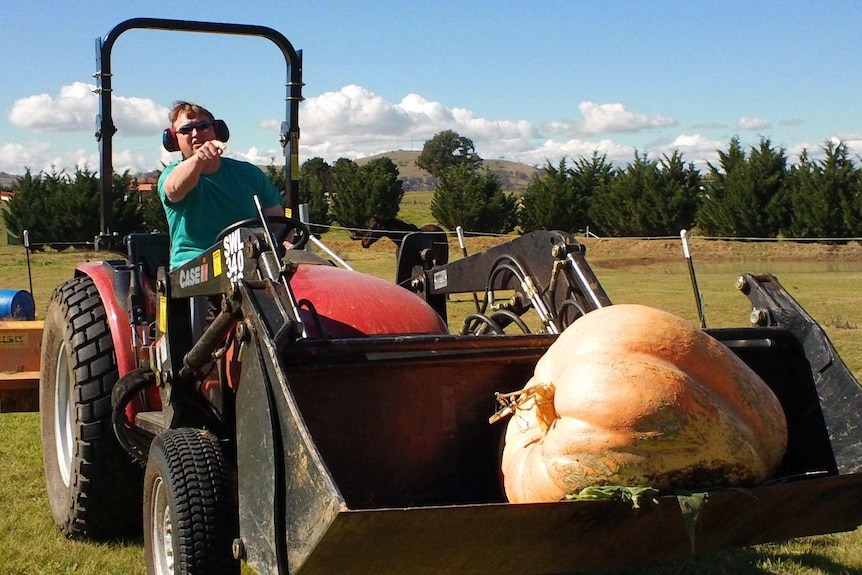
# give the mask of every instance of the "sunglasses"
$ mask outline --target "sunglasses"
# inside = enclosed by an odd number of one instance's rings
[[[213,127],[213,123],[209,121],[201,121],[190,124],[187,124],[180,127],[175,130],[178,134],[187,135],[191,134],[193,130],[202,131],[209,129]]]

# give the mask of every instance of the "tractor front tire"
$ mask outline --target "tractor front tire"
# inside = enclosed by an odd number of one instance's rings
[[[228,466],[218,438],[208,432],[191,428],[168,429],[156,436],[151,446],[144,481],[144,541],[148,575],[236,575],[240,573],[240,563],[233,557],[232,544],[238,533],[238,513],[233,489],[228,480]]]
[[[48,499],[54,521],[66,536],[73,539],[104,539],[139,533],[142,471],[116,441],[111,424],[111,391],[119,375],[105,308],[92,280],[86,276],[73,279],[56,288],[48,307],[43,327],[40,400],[41,438]]]

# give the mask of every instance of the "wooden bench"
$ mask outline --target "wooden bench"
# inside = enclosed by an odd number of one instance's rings
[[[38,400],[43,321],[0,321],[0,413],[28,411],[39,411]]]

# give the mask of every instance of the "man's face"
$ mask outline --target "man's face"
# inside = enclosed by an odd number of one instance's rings
[[[215,134],[212,120],[205,116],[195,117],[190,117],[181,111],[173,125],[176,135],[179,148],[184,158],[192,156],[199,147],[204,143],[215,138]]]

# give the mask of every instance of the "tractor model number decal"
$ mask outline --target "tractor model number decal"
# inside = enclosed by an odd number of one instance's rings
[[[227,268],[226,275],[230,281],[238,280],[243,278],[244,258],[244,245],[240,234],[241,230],[238,229],[228,235],[224,238],[223,243],[225,266]]]
[[[185,288],[200,284],[207,281],[208,277],[208,265],[205,259],[201,265],[187,270],[182,270],[180,273],[180,287]]]

